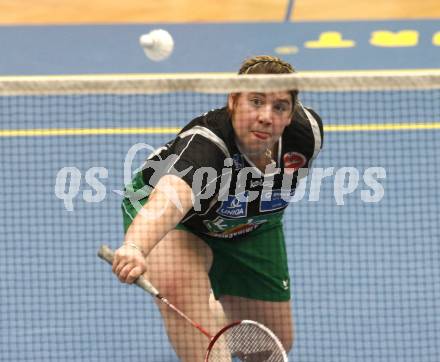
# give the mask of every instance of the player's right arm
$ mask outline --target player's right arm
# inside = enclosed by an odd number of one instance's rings
[[[165,175],[159,181],[154,190],[149,197],[148,201],[137,214],[126,233],[124,243],[115,253],[112,269],[121,282],[132,283],[141,275],[146,271],[146,261],[145,259],[158,242],[170,231],[177,225],[182,218],[192,207],[192,191],[187,182],[177,176],[171,175]]]
[[[113,265],[113,271],[122,282],[132,283],[146,271],[146,263],[145,259],[160,240],[179,223],[182,219],[193,207],[193,192],[194,178],[200,179],[196,172],[202,167],[211,167],[217,172],[213,180],[203,178],[200,190],[204,189],[204,185],[209,184],[220,175],[223,165],[223,159],[227,156],[224,152],[226,145],[222,146],[223,141],[211,131],[205,127],[190,127],[177,138],[171,145],[170,155],[165,155],[163,166],[166,170],[166,174],[155,184],[153,192],[149,195],[148,200],[137,214],[126,233],[124,243],[115,253]],[[168,157],[176,156],[171,166],[167,164]],[[194,195],[194,200],[199,196]]]

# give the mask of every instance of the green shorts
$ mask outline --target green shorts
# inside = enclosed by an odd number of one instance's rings
[[[257,300],[280,302],[290,300],[290,280],[287,263],[287,258],[282,223],[280,222],[266,228],[262,226],[245,237],[235,240],[225,239],[212,237],[196,232],[181,224],[176,225],[176,229],[192,233],[206,242],[213,252],[213,263],[209,272],[209,276],[213,292],[216,299],[223,295],[239,296]],[[126,232],[137,212],[128,199],[124,199],[122,206],[124,227]],[[145,203],[148,199],[142,199],[141,204]]]

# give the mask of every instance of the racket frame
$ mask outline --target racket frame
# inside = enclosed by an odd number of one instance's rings
[[[283,355],[283,362],[288,362],[287,354],[280,340],[269,328],[262,324],[252,320],[240,320],[231,323],[225,326],[218,331],[215,336],[212,337],[207,349],[204,362],[209,362],[210,354],[217,340],[225,333],[230,329],[237,326],[241,324],[250,324],[254,325],[263,330],[275,341],[279,349]]]

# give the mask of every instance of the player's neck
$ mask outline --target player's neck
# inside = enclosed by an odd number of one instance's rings
[[[278,142],[271,148],[273,149],[267,149],[265,152],[257,154],[248,154],[246,155],[258,169],[264,173],[266,169],[267,166],[275,162],[274,157],[277,153],[278,146]]]

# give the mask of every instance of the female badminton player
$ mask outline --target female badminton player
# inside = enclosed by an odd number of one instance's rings
[[[298,91],[234,93],[228,95],[227,106],[209,112],[193,120],[181,130],[177,137],[152,155],[126,188],[122,208],[126,239],[115,253],[112,269],[122,283],[133,283],[142,273],[175,305],[214,334],[226,323],[236,320],[249,319],[262,323],[273,331],[287,351],[291,349],[294,335],[289,275],[282,220],[283,212],[289,203],[288,197],[293,195],[300,170],[308,168],[322,147],[323,131],[321,119],[312,109],[306,108],[297,99]],[[159,305],[169,339],[180,359],[186,362],[202,361],[207,347],[207,339],[166,307]],[[276,57],[258,56],[245,60],[238,74],[281,74],[294,72],[292,66]]]

